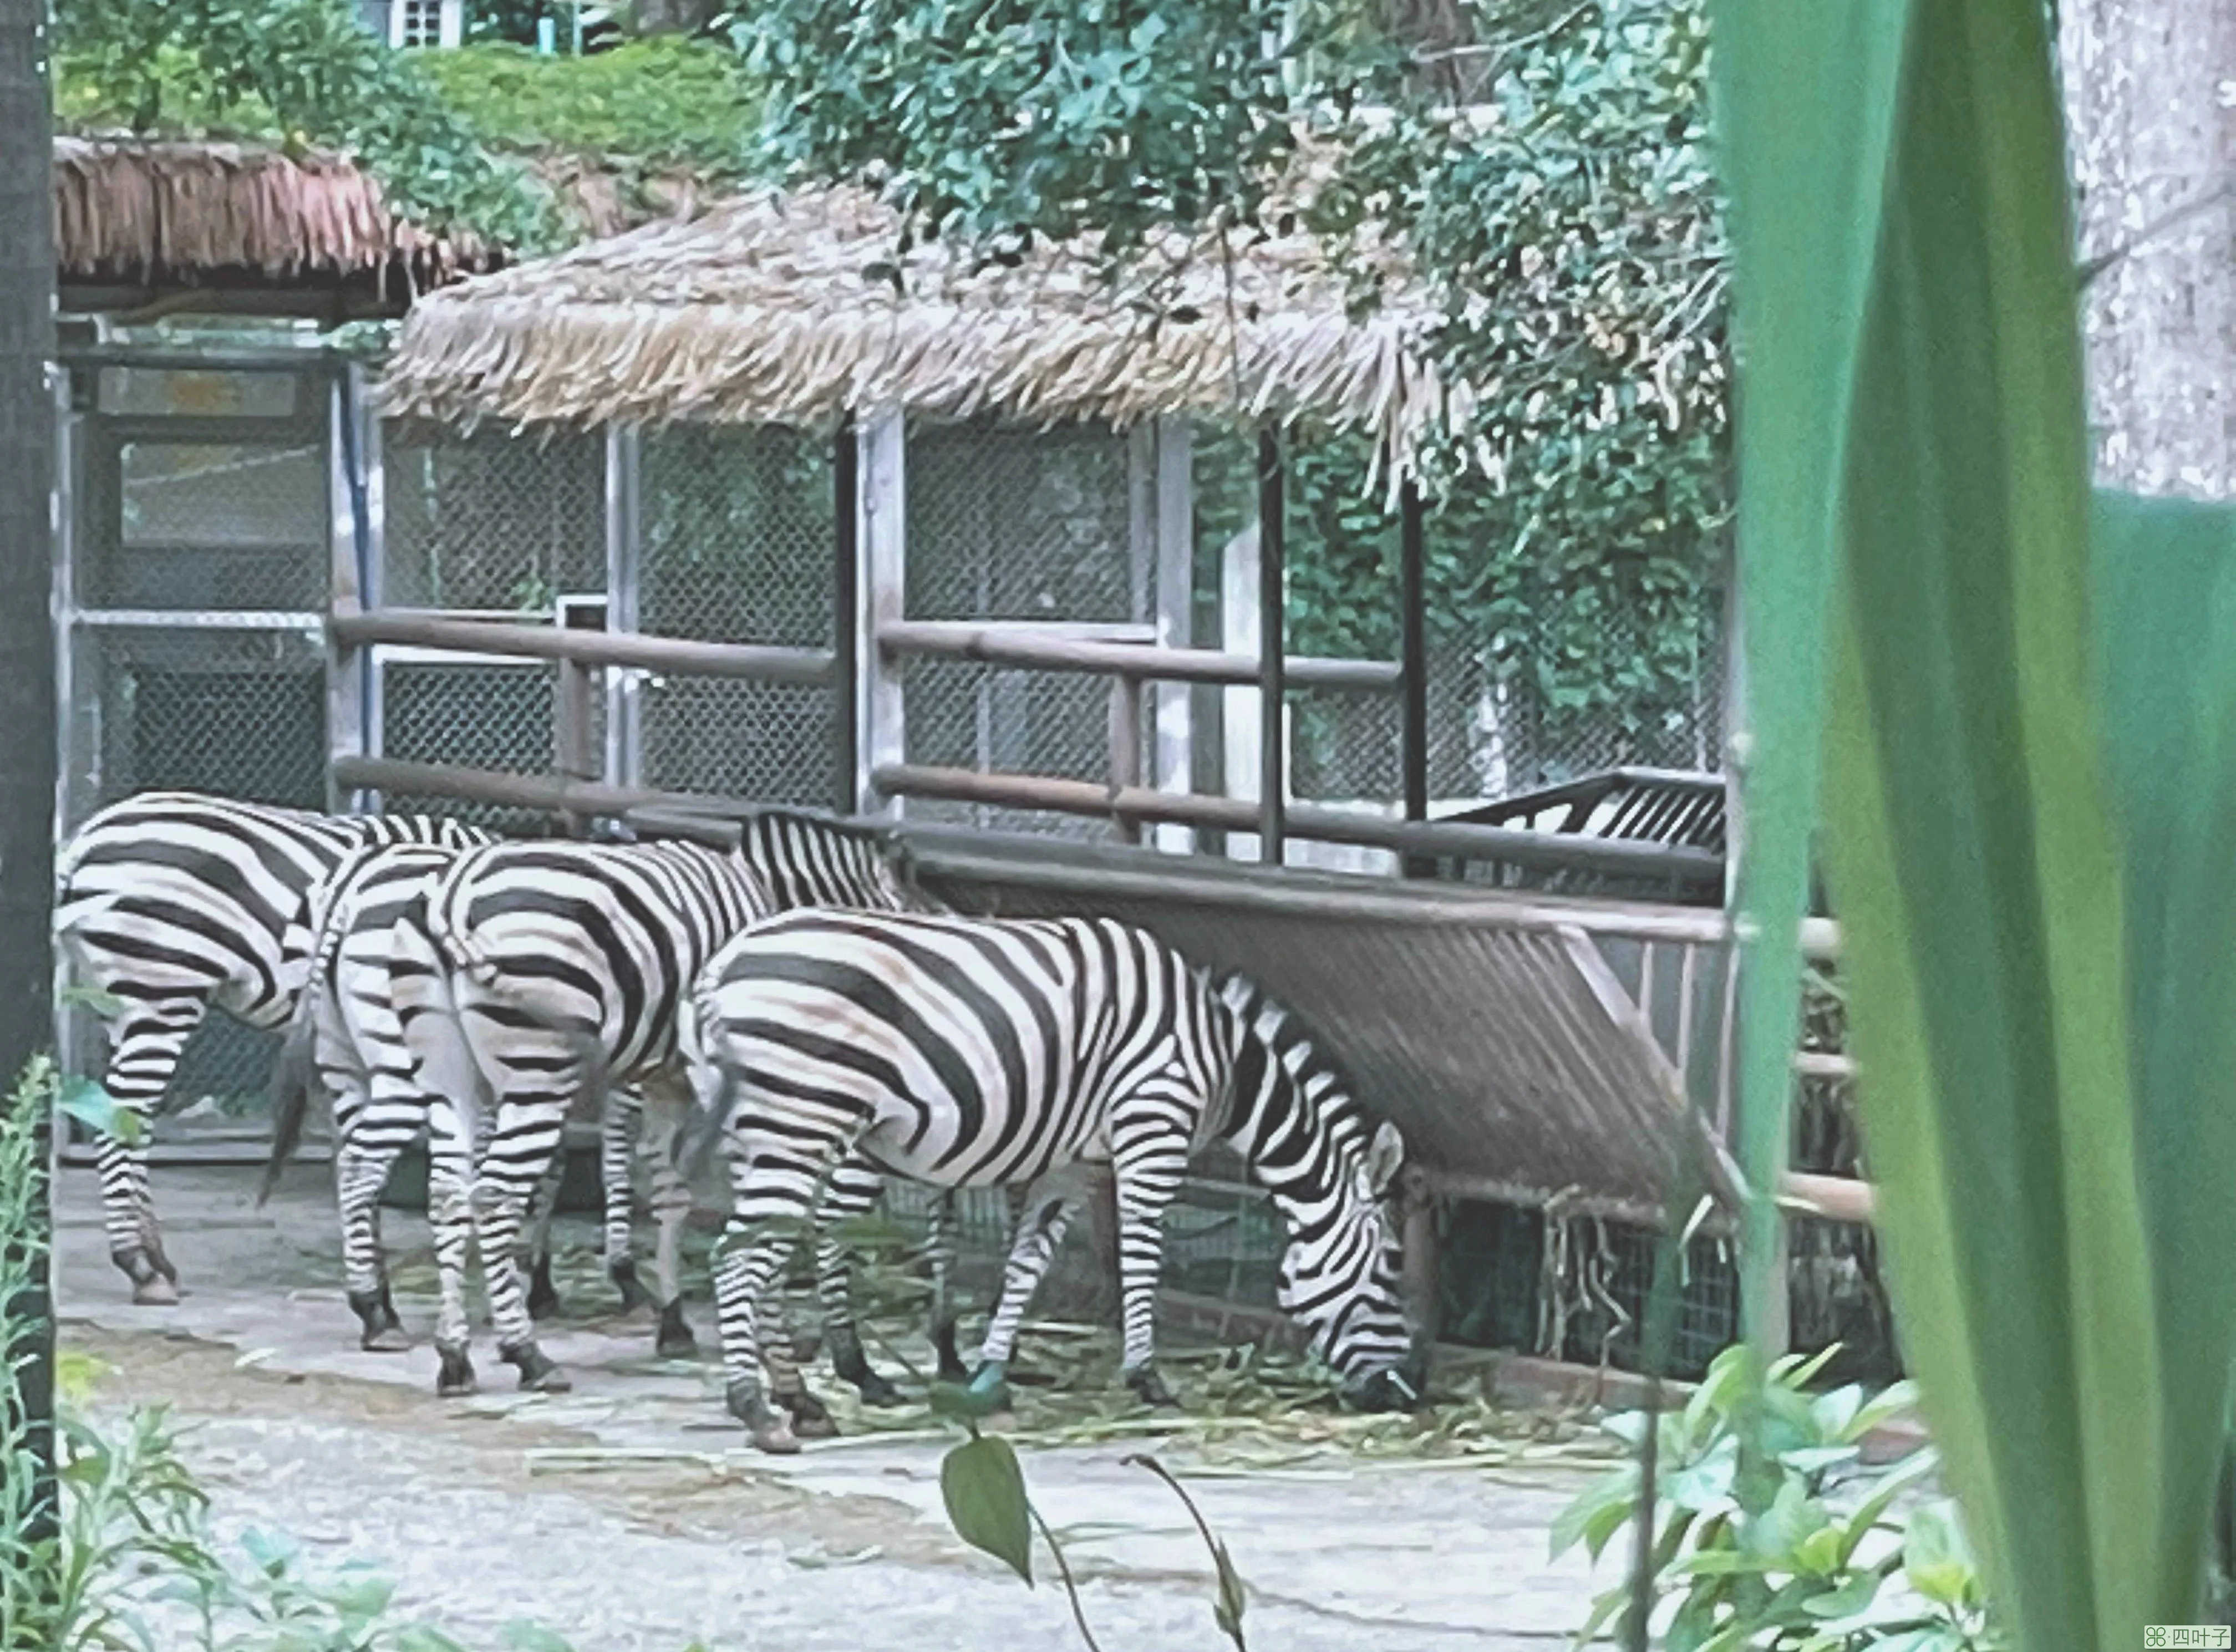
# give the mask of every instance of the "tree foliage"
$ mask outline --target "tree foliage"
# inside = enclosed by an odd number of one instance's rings
[[[1469,64],[1467,105],[1441,95],[1456,80],[1360,10],[1216,0],[1185,10],[1012,0],[879,0],[859,9],[768,0],[736,32],[766,93],[764,148],[772,165],[794,175],[884,177],[917,233],[943,233],[998,254],[1024,238],[1088,235],[1118,257],[1164,224],[1249,235],[1307,224],[1338,251],[1369,232],[1398,238],[1438,315],[1427,346],[1450,382],[1463,385],[1424,467],[1437,497],[1430,573],[1431,624],[1550,709],[1650,721],[1698,696],[1716,622],[1730,511],[1724,240],[1706,135],[1707,23],[1699,0],[1629,0],[1522,16],[1436,53]],[[1316,652],[1389,655],[1396,643],[1395,530],[1367,484],[1373,456],[1359,445],[1305,432],[1292,457],[1291,646]],[[1214,536],[1248,518],[1248,488],[1206,502]],[[1362,310],[1387,296],[1364,283],[1353,296]]]
[[[348,153],[379,181],[394,211],[436,229],[466,228],[509,248],[537,249],[555,243],[564,228],[548,193],[524,166],[495,155],[409,55],[392,49],[367,31],[350,0],[60,0],[55,18],[59,115],[70,126],[146,135],[239,137],[293,148],[324,147]]]

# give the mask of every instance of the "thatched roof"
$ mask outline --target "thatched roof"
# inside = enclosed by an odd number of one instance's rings
[[[1437,410],[1443,389],[1417,345],[1430,317],[1391,265],[1392,298],[1364,320],[1345,314],[1345,285],[1320,247],[1301,235],[1229,247],[1208,241],[1156,247],[1114,286],[1082,248],[1042,248],[1016,267],[988,266],[943,247],[920,247],[898,260],[895,215],[865,190],[840,188],[753,194],[714,207],[695,221],[654,226],[459,284],[414,306],[385,382],[391,411],[446,420],[545,424],[707,422],[820,424],[842,412],[896,406],[934,418],[995,413],[1032,421],[1098,419],[1121,425],[1166,411],[1240,411],[1251,418],[1307,417],[1380,433],[1402,457]]]
[[[57,265],[67,278],[139,281],[246,273],[276,280],[395,273],[424,287],[494,262],[493,253],[470,236],[435,234],[395,218],[385,207],[378,185],[345,158],[315,152],[294,155],[230,143],[62,138],[54,143]]]

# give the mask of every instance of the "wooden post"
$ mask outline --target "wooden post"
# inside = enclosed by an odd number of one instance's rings
[[[593,780],[600,778],[597,759],[591,749],[592,713],[592,668],[570,659],[556,662],[553,727],[555,770],[569,780]],[[587,818],[579,813],[562,811],[559,817],[569,837],[582,837],[588,827]]]
[[[1270,425],[1260,431],[1259,469],[1259,556],[1260,670],[1259,856],[1262,862],[1277,865],[1284,860],[1286,773],[1285,731],[1286,697],[1285,550],[1285,481],[1279,432]]]
[[[860,767],[859,675],[864,625],[860,613],[859,517],[857,510],[860,472],[858,434],[850,414],[840,420],[835,434],[832,456],[834,508],[832,640],[835,659],[833,720],[836,734],[836,789],[841,795],[830,800],[837,808],[859,807],[859,797],[852,796]]]
[[[368,604],[372,581],[374,501],[370,497],[378,469],[374,420],[367,418],[360,370],[352,364],[335,371],[329,392],[329,487],[331,505],[329,613],[354,613]],[[366,652],[333,640],[330,634],[327,658],[327,775],[326,806],[329,813],[353,813],[362,800],[334,784],[332,765],[336,757],[366,754]]]
[[[1141,781],[1141,705],[1143,684],[1138,677],[1121,673],[1113,678],[1110,689],[1108,774],[1113,798],[1139,787]],[[1121,841],[1138,845],[1141,836],[1139,819],[1122,815],[1116,819]]]
[[[1411,822],[1427,819],[1428,787],[1428,661],[1425,627],[1424,504],[1417,484],[1410,477],[1402,484],[1399,500],[1401,541],[1401,657],[1403,674],[1401,714],[1401,754],[1404,815]],[[1436,863],[1430,859],[1411,855],[1401,861],[1402,874],[1410,878],[1433,876]]]
[[[1410,1167],[1403,1174],[1400,1210],[1404,1293],[1412,1331],[1431,1351],[1440,1330],[1440,1256],[1437,1225],[1438,1202],[1418,1167]]]
[[[905,617],[905,421],[899,410],[886,410],[865,420],[858,429],[856,648],[856,726],[853,795],[858,812],[899,817],[903,800],[882,799],[871,779],[878,766],[905,761],[904,714],[901,662],[888,657],[877,641],[880,626]]]

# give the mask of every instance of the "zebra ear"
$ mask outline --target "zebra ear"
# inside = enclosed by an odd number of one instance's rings
[[[1365,1161],[1365,1170],[1371,1194],[1378,1199],[1384,1195],[1395,1181],[1404,1162],[1404,1145],[1401,1135],[1394,1125],[1385,1121],[1379,1124],[1367,1148]]]

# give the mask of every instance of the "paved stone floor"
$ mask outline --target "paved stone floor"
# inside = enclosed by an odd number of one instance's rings
[[[398,1303],[420,1346],[404,1354],[360,1353],[339,1287],[338,1245],[322,1168],[298,1166],[268,1208],[253,1207],[254,1172],[197,1166],[159,1168],[157,1195],[187,1294],[176,1308],[135,1308],[104,1254],[90,1173],[65,1171],[57,1203],[64,1342],[109,1366],[94,1391],[96,1411],[163,1399],[191,1426],[187,1451],[210,1484],[221,1530],[255,1525],[293,1531],[316,1555],[375,1562],[398,1581],[400,1603],[472,1647],[496,1646],[516,1619],[548,1624],[583,1652],[828,1652],[895,1648],[1004,1652],[1080,1646],[1062,1593],[1043,1579],[1034,1589],[953,1538],[939,1510],[937,1437],[846,1438],[781,1460],[751,1454],[720,1411],[713,1366],[652,1362],[642,1326],[571,1319],[543,1340],[577,1379],[567,1396],[519,1396],[483,1339],[483,1396],[444,1403],[433,1396],[432,1300],[401,1291]],[[1548,1562],[1546,1530],[1586,1471],[1564,1464],[1443,1468],[1318,1458],[1308,1467],[1211,1475],[1167,1449],[1249,1584],[1251,1645],[1265,1652],[1402,1652],[1461,1646],[1552,1651],[1584,1614],[1594,1581],[1579,1554]],[[1066,1542],[1090,1623],[1106,1652],[1217,1652],[1200,1541],[1169,1491],[1121,1459],[1146,1442],[1119,1438],[1102,1445],[1026,1450],[1023,1464],[1038,1509]],[[391,1250],[424,1255],[424,1224],[390,1212]]]

